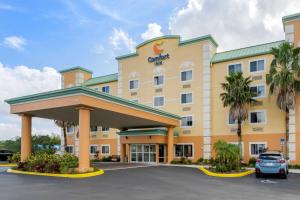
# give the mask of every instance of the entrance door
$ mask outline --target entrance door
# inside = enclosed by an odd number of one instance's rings
[[[154,144],[131,144],[130,147],[130,154],[131,162],[145,163],[149,163],[156,162],[156,145]]]
[[[160,144],[159,147],[159,160],[160,164],[162,162],[164,162],[164,149],[165,149],[163,144]]]

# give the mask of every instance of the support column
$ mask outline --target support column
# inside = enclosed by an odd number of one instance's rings
[[[159,162],[159,144],[156,144],[156,164],[160,163]]]
[[[130,145],[128,144],[126,144],[126,154],[125,154],[127,159],[127,163],[130,163]]]
[[[124,157],[125,159],[125,144],[120,144],[120,162],[123,163],[125,162]]]
[[[89,148],[90,132],[90,111],[92,111],[88,108],[81,108],[77,109],[79,110],[79,166],[78,171],[81,172],[87,172],[92,170],[92,168],[90,166]]]
[[[174,129],[173,127],[169,127],[168,130],[168,163],[170,164],[171,162],[174,158]]]
[[[32,128],[32,117],[27,115],[22,115],[21,118],[22,123],[21,128],[21,162],[24,162],[32,152],[32,138],[31,134]]]

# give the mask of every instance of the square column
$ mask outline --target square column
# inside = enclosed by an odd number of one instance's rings
[[[171,162],[174,158],[174,128],[172,127],[168,127],[168,164],[172,163]]]
[[[31,134],[32,130],[32,117],[28,115],[21,115],[21,121],[22,125],[21,126],[21,162],[23,162],[29,157],[32,152],[32,138]]]
[[[91,171],[92,169],[90,166],[89,142],[90,138],[90,113],[91,109],[82,107],[80,107],[79,109],[78,107],[79,115],[79,164],[78,171],[83,173]]]
[[[125,153],[127,160],[127,161],[125,162],[130,163],[130,145],[128,144],[126,144],[126,150],[125,148],[126,154]]]
[[[159,162],[159,144],[156,144],[156,164],[160,163]]]
[[[123,163],[125,162],[125,144],[120,144],[120,162]]]

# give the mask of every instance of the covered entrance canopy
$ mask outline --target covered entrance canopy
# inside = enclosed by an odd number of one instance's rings
[[[79,138],[80,142],[79,163],[79,170],[86,171],[89,167],[89,145],[90,125],[96,125],[124,130],[129,129],[143,128],[164,127],[168,128],[168,137],[170,137],[170,142],[173,142],[173,128],[179,125],[180,117],[176,115],[160,110],[156,109],[131,101],[104,93],[93,90],[86,87],[79,86],[70,88],[35,94],[7,100],[6,101],[10,106],[11,114],[18,114],[22,116],[22,132],[21,137],[22,141],[21,148],[22,160],[25,160],[31,152],[31,118],[35,117],[72,122],[79,125]],[[169,155],[172,156],[173,148],[170,148]],[[168,146],[173,146],[173,143]]]

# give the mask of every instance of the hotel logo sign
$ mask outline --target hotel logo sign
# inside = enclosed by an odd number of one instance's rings
[[[154,63],[156,65],[162,65],[164,60],[169,59],[170,57],[168,53],[167,54],[163,54],[164,50],[160,47],[163,45],[163,41],[157,41],[153,46],[153,51],[156,56],[154,57],[148,57],[148,62],[150,63]]]

